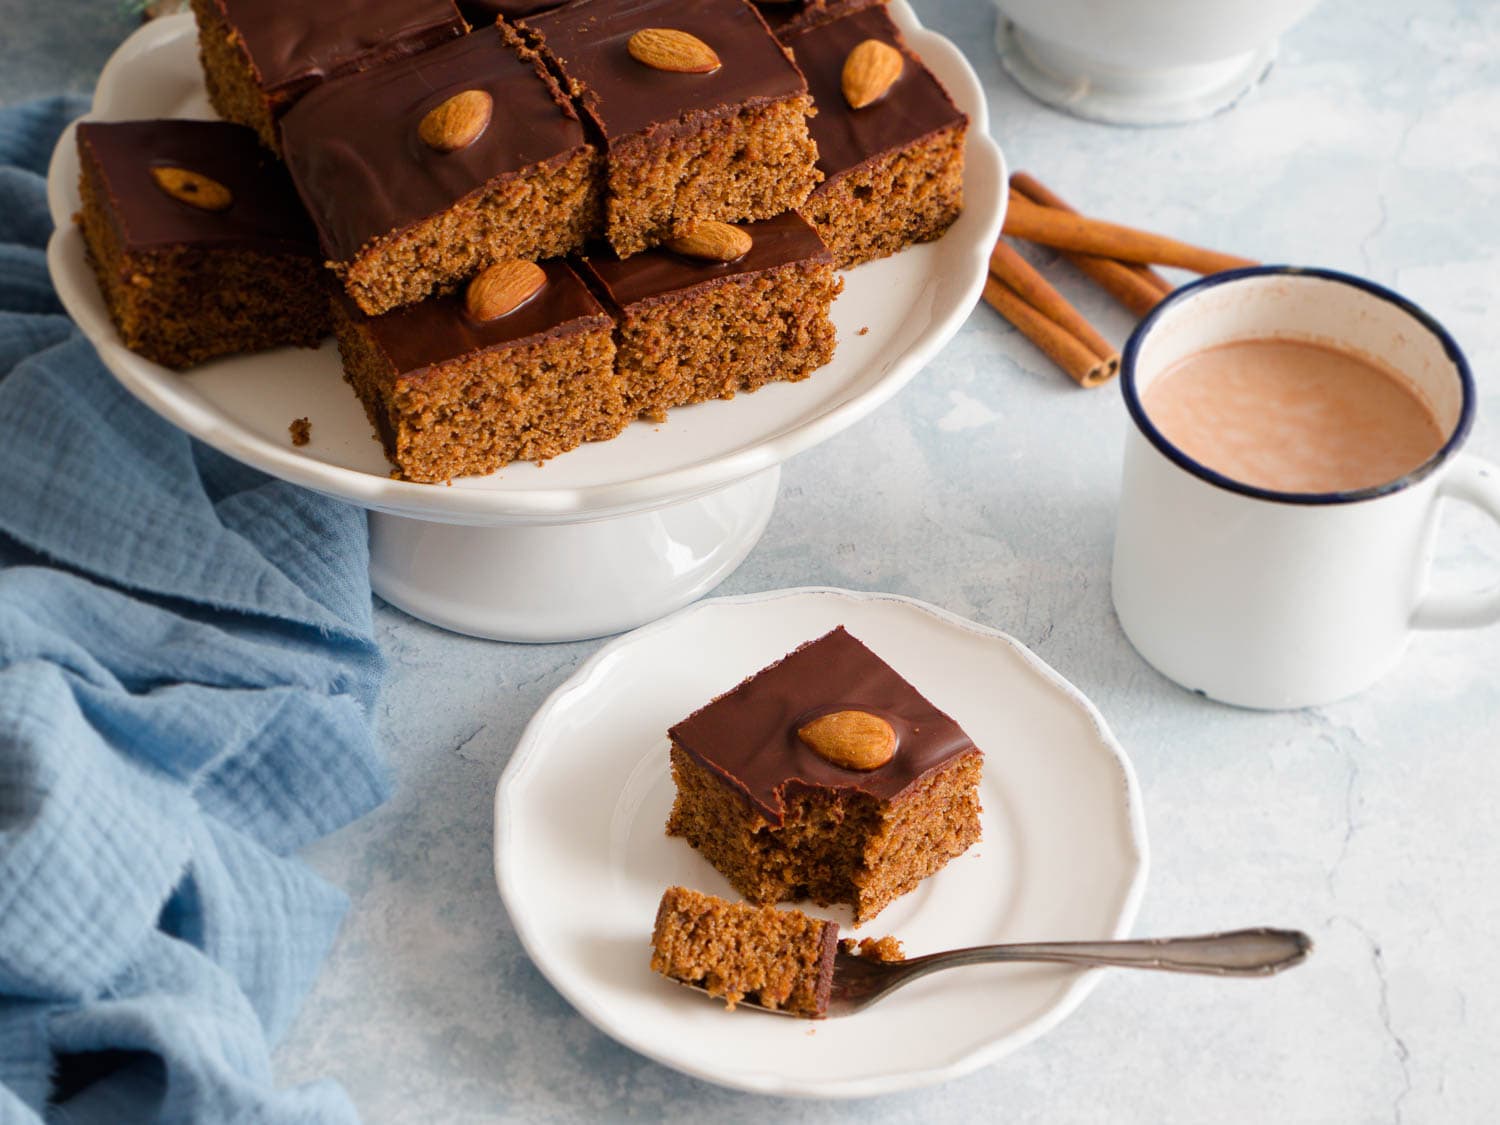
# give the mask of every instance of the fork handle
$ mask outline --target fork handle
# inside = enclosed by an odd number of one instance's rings
[[[1120,967],[1227,976],[1268,976],[1302,962],[1313,949],[1311,937],[1299,931],[1264,928],[1255,928],[1200,936],[1087,942],[1057,942],[980,946],[910,959],[905,964],[913,968],[931,962],[929,971],[958,965],[1016,961],[1057,963],[1093,967]]]

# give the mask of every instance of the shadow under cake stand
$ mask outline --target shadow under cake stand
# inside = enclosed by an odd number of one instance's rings
[[[147,406],[207,445],[278,478],[370,510],[370,579],[375,593],[408,613],[450,630],[491,639],[534,642],[576,640],[616,633],[662,616],[706,594],[738,566],[766,529],[776,498],[782,461],[846,429],[894,395],[952,338],[978,299],[1006,203],[1004,158],[987,134],[988,114],[978,78],[950,41],[921,27],[905,0],[891,0],[891,15],[970,118],[963,216],[942,240],[848,272],[833,312],[839,344],[833,361],[801,384],[774,383],[750,395],[679,409],[660,425],[639,420],[613,441],[589,444],[543,464],[514,464],[490,475],[434,485],[395,480],[329,341],[317,350],[284,349],[217,360],[185,373],[172,372],[124,348],[109,318],[71,216],[79,209],[78,163],[72,127],[60,138],[48,172],[49,204],[56,228],[48,247],[49,268],[60,298],[114,376]],[[186,13],[147,23],[120,46],[102,71],[88,119],[209,118],[192,19]],[[303,416],[311,421],[311,441],[293,448],[287,427]]]

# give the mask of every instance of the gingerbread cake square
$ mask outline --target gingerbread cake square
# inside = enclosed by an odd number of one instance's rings
[[[77,128],[82,208],[78,216],[88,256],[123,344],[157,363],[180,370],[219,355],[290,345],[314,347],[329,331],[325,278],[314,234],[283,169],[258,143],[251,129],[223,122],[150,120],[127,122],[81,122]]]
[[[617,368],[625,379],[627,408],[635,414],[659,421],[670,408],[754,390],[772,380],[801,381],[832,358],[836,340],[828,309],[843,284],[833,271],[832,258],[814,230],[794,212],[732,228],[748,236],[749,249],[734,261],[704,260],[660,246],[622,260],[606,248],[585,255],[579,269],[616,319]]]
[[[412,481],[439,482],[466,475],[489,473],[514,460],[544,460],[587,441],[613,438],[628,422],[621,384],[613,368],[612,320],[572,269],[560,260],[538,266],[545,280],[534,295],[512,311],[491,319],[476,318],[463,294],[439,297],[374,318],[363,317],[343,293],[334,297],[334,325],[347,380],[351,383],[399,476]]]
[[[412,55],[462,36],[468,28],[451,0],[191,0],[199,31],[200,56],[210,101],[223,118],[253,127],[267,147],[279,152],[276,122],[299,98],[322,82]]]
[[[316,226],[329,263],[361,310],[372,316],[453,288],[489,264],[506,259],[532,260],[560,255],[582,245],[599,222],[596,148],[586,141],[578,115],[537,59],[509,47],[492,27],[417,56],[323,85],[302,99],[283,119],[282,136],[288,169]]]
[[[704,988],[712,995],[723,997],[729,1010],[742,1001],[811,1018],[825,1017],[830,999],[839,928],[836,922],[819,920],[795,910],[737,903],[675,885],[664,891],[653,926],[651,969],[674,980]]]
[[[678,235],[699,219],[733,222],[768,218],[801,205],[817,181],[816,150],[806,128],[811,106],[805,80],[747,0],[684,4],[677,0],[579,0],[518,22],[513,30],[502,20],[501,31],[536,42],[601,137],[606,153],[605,235],[618,255],[628,256]],[[688,36],[689,58],[679,56]]]
[[[820,904],[848,903],[860,924],[944,866],[979,838],[981,752],[959,726],[842,626],[798,648],[671,728],[671,758],[676,794],[666,831],[686,839],[746,898],[760,905],[809,897]]]
[[[937,239],[951,226],[962,210],[964,154],[967,120],[940,83],[909,48],[884,7],[870,8],[785,38],[806,76],[818,110],[811,127],[819,152],[818,167],[824,178],[800,210],[820,232],[841,269],[890,255],[911,244]],[[842,91],[842,72],[852,50],[870,39],[898,51],[902,68],[894,83],[875,102],[853,109]]]

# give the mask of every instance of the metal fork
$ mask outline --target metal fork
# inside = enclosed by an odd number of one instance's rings
[[[1311,938],[1301,931],[1255,928],[1202,936],[1083,942],[1054,942],[980,946],[936,953],[904,960],[884,961],[838,951],[835,957],[831,996],[826,1015],[833,1018],[855,1014],[911,981],[934,972],[959,966],[1001,962],[1043,962],[1089,967],[1116,967],[1240,977],[1266,977],[1303,962],[1314,948]],[[797,1014],[740,1000],[740,1005],[785,1016]],[[706,993],[701,985],[679,982]]]

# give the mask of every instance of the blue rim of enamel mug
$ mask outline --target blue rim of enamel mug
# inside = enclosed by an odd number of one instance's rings
[[[1285,265],[1265,265],[1214,273],[1175,290],[1138,324],[1126,343],[1121,356],[1121,387],[1128,411],[1135,425],[1164,456],[1185,470],[1218,487],[1250,497],[1276,502],[1305,505],[1327,505],[1364,501],[1400,491],[1428,477],[1460,447],[1471,429],[1474,414],[1475,386],[1466,358],[1448,332],[1427,312],[1409,300],[1383,286],[1363,278],[1333,270]],[[1316,278],[1360,289],[1399,308],[1435,337],[1454,366],[1462,390],[1458,421],[1442,447],[1417,468],[1390,482],[1362,489],[1321,493],[1300,493],[1276,491],[1246,484],[1228,477],[1193,459],[1166,439],[1144,411],[1136,385],[1135,371],[1139,353],[1149,333],[1167,312],[1210,288],[1250,278],[1281,275]]]

